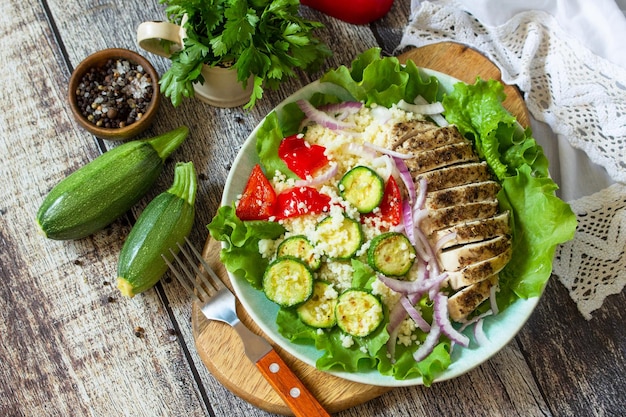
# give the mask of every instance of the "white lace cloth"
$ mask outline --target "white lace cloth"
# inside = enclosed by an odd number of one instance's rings
[[[584,317],[590,319],[593,311],[600,307],[607,296],[621,292],[626,284],[626,70],[626,48],[622,45],[626,36],[626,19],[612,0],[528,0],[520,7],[518,0],[452,0],[424,1],[412,0],[412,12],[399,49],[445,41],[459,42],[480,51],[501,69],[503,82],[517,85],[522,91],[533,119],[531,124],[535,137],[542,145],[551,163],[551,173],[561,188],[559,195],[570,203],[580,221],[574,240],[558,247],[552,271],[566,287]],[[542,9],[527,10],[534,6]]]

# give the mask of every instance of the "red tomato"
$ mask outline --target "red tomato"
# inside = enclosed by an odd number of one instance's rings
[[[281,219],[308,214],[316,214],[329,210],[330,201],[330,197],[321,193],[316,189],[312,187],[295,187],[279,193],[276,200],[276,207],[275,214],[277,219]]]
[[[301,4],[320,11],[328,15],[352,24],[366,24],[385,16],[393,4],[393,0],[300,0]]]
[[[306,179],[307,175],[312,175],[318,170],[328,164],[328,160],[325,154],[325,148],[319,145],[309,144],[302,138],[298,138],[296,134],[283,139],[280,144],[278,150],[279,157],[285,162],[289,169],[299,176],[302,179]]]
[[[271,184],[262,171],[260,165],[256,164],[251,173],[243,192],[242,196],[237,205],[236,210],[237,217],[242,220],[265,220],[272,216],[274,211],[274,207],[276,202],[276,194]]]
[[[380,211],[373,213],[369,213],[364,217],[369,218],[378,218],[395,226],[400,224],[402,216],[402,199],[400,189],[396,181],[393,176],[390,176],[385,187],[383,198],[379,206]]]

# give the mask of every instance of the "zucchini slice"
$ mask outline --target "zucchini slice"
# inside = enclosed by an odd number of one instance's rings
[[[367,254],[368,264],[375,270],[387,276],[403,276],[409,271],[415,261],[416,253],[415,249],[406,236],[401,233],[395,232],[387,232],[375,237],[371,242]]]
[[[335,308],[337,304],[337,293],[334,291],[329,283],[322,281],[315,281],[311,298],[297,308],[297,313],[302,322],[312,327],[319,328],[333,328],[336,324]]]
[[[325,218],[316,226],[317,238],[317,244],[329,258],[337,260],[347,260],[354,256],[361,246],[363,242],[363,233],[359,222],[344,215],[339,219],[333,216],[329,216]]]
[[[384,316],[381,301],[375,296],[370,293],[360,290],[352,289],[343,293],[339,296],[335,311],[337,323],[341,330],[350,335],[358,337],[364,337],[376,330],[383,320]]]
[[[312,273],[306,264],[302,261],[293,257],[286,257],[277,259],[269,265],[265,271],[263,278],[263,290],[267,298],[283,307],[293,307],[306,301],[312,296],[314,279]]]
[[[383,180],[375,171],[368,167],[364,166],[356,166],[347,172],[342,178],[339,183],[339,191],[342,198],[350,203],[361,213],[370,213],[380,204],[383,198],[385,185]]]
[[[292,236],[286,239],[278,246],[277,253],[277,258],[292,256],[305,262],[313,272],[314,271],[318,270],[321,264],[321,259],[315,252],[313,246],[305,236],[301,235],[295,235],[297,236]]]

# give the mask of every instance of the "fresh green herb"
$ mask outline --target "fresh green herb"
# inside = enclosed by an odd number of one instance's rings
[[[184,97],[194,97],[193,83],[204,82],[201,72],[203,65],[233,67],[237,72],[237,78],[244,88],[252,75],[254,86],[250,100],[243,108],[252,108],[257,100],[262,98],[264,88],[276,89],[281,82],[288,78],[295,77],[298,69],[310,72],[318,70],[325,59],[332,54],[326,45],[312,35],[313,30],[324,27],[321,23],[307,20],[299,16],[299,0],[160,0],[166,7],[165,12],[169,21],[183,26],[186,32],[184,48],[171,56],[172,66],[163,76],[160,82],[162,92],[171,99],[173,105],[178,106]],[[182,20],[186,14],[187,21]]]

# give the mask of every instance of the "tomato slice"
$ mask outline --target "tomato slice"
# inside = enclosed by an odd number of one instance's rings
[[[285,138],[281,142],[278,149],[279,157],[283,160],[290,170],[303,179],[310,175],[314,175],[316,171],[328,164],[328,159],[325,154],[325,148],[319,145],[307,143],[303,138],[299,138],[296,134]]]
[[[284,191],[279,194],[276,199],[276,208],[275,215],[277,219],[281,219],[309,214],[317,214],[329,210],[331,198],[327,195],[320,193],[316,188],[304,186],[305,187],[295,187]]]
[[[394,177],[390,176],[385,186],[384,194],[381,202],[379,205],[379,211],[365,215],[366,218],[379,218],[383,221],[395,226],[400,224],[402,216],[402,198],[400,189]]]
[[[256,164],[253,169],[248,179],[241,198],[238,203],[236,209],[236,214],[239,219],[244,220],[265,220],[272,216],[275,208],[276,198],[276,194],[270,182],[265,176],[259,164]]]

